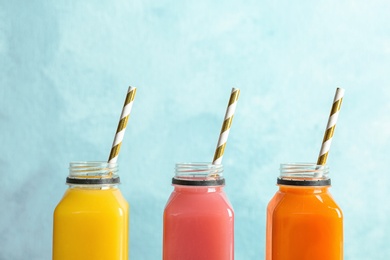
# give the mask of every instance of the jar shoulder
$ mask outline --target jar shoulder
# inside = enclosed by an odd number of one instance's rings
[[[120,208],[126,211],[128,210],[129,206],[119,189],[115,188],[115,189],[102,190],[82,189],[67,189],[64,195],[56,207],[54,214],[61,212],[66,212],[82,210],[85,211],[91,210],[114,209]]]
[[[292,214],[324,214],[338,218],[342,218],[343,214],[341,209],[333,198],[329,191],[318,193],[305,194],[282,192],[278,191],[275,195],[271,200],[268,206],[268,210],[271,211],[274,215],[287,213]]]
[[[168,200],[164,212],[167,214],[178,212],[188,212],[199,211],[216,212],[218,211],[231,214],[233,214],[233,209],[229,200],[224,192],[196,193],[185,193],[173,191]]]

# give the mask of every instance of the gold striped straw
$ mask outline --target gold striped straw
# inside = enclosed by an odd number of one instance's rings
[[[326,130],[324,136],[321,148],[317,162],[317,165],[325,165],[326,163],[331,144],[335,129],[340,110],[344,95],[345,90],[341,88],[337,88],[336,91],[332,107],[328,121]]]
[[[240,90],[235,88],[232,88],[232,90],[229,101],[224,120],[221,130],[216,150],[214,155],[213,164],[217,165],[221,164],[226,144],[232,123],[236,107],[240,92]]]
[[[108,161],[108,163],[116,163],[118,158],[118,156],[120,149],[124,136],[126,128],[131,111],[133,103],[136,93],[136,88],[134,87],[129,87],[122,111],[122,113],[119,121],[114,140],[112,146]]]

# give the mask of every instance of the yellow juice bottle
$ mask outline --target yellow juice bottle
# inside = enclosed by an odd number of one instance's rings
[[[118,188],[119,178],[117,174],[118,168],[116,163],[96,162],[77,162],[75,163],[70,163],[70,172],[67,178],[67,183],[69,187],[54,212],[53,231],[53,260],[128,260],[128,232],[129,206]]]

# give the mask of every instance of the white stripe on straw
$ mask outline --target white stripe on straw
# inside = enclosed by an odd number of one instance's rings
[[[136,92],[136,88],[134,87],[129,87],[122,111],[120,119],[118,125],[115,137],[113,142],[112,147],[108,161],[110,163],[116,163],[117,161],[120,149],[124,136],[127,124],[131,111]]]
[[[237,103],[238,97],[239,99],[240,90],[233,87],[230,97],[224,120],[220,134],[216,150],[214,155],[213,164],[217,165],[221,164],[225,148],[230,130],[234,115]]]
[[[336,125],[338,119],[339,113],[344,95],[345,90],[341,88],[337,88],[334,99],[327,125],[322,144],[317,162],[317,165],[325,165],[326,163],[331,144]]]

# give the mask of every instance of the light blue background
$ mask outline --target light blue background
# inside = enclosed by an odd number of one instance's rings
[[[332,193],[345,213],[345,259],[390,259],[389,184],[390,100],[390,1],[258,1],[154,1],[148,0],[134,1],[12,1],[0,0],[0,159],[1,167],[0,260],[51,259],[52,212],[67,187],[64,183],[69,162],[77,160],[107,160],[128,85],[139,87],[119,160],[122,183],[121,189],[131,205],[131,234],[130,253],[133,260],[161,259],[162,237],[162,212],[172,188],[170,184],[175,162],[211,161],[232,86],[240,87],[241,94],[223,162],[227,181],[226,191],[235,209],[235,255],[238,260],[264,259],[266,205],[277,189],[275,183],[280,162],[314,162],[317,156],[336,87],[346,88],[346,94],[328,161],[333,182]]]

